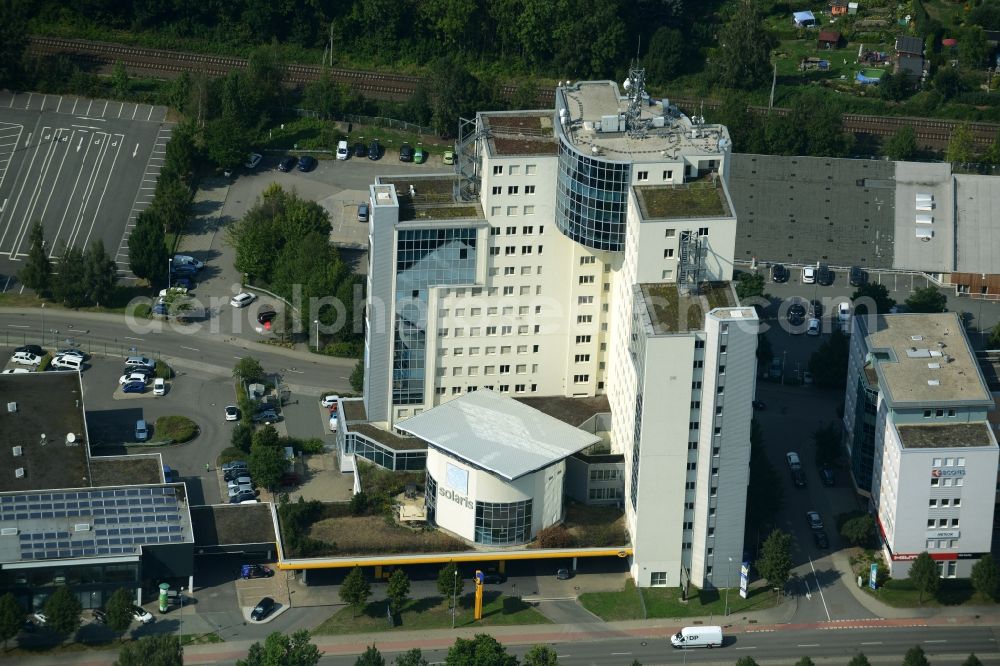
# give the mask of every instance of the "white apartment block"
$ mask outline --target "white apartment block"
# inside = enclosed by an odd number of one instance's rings
[[[935,314],[901,314],[855,318],[845,408],[845,431],[856,485],[862,478],[877,518],[884,556],[893,577],[906,577],[911,561],[926,550],[939,564],[943,577],[968,577],[974,562],[991,549],[999,447],[986,415],[995,406],[956,313]]]
[[[631,568],[638,585],[678,585],[684,578],[701,587],[738,585],[743,536],[758,320],[753,309],[739,307],[731,287],[736,220],[725,179],[730,146],[726,127],[704,124],[644,95],[640,72],[633,72],[624,97],[612,81],[559,85],[554,110],[479,113],[460,139],[455,176],[382,177],[370,188],[369,255],[364,404],[366,421],[387,430],[463,394],[485,389],[513,399],[607,399],[609,413],[604,438],[625,461],[621,490],[607,496],[623,504],[634,551]]]

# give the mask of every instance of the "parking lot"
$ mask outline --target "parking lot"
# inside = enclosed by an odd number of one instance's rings
[[[0,93],[0,274],[4,275],[0,290],[19,289],[15,276],[30,246],[29,235],[31,223],[40,219],[50,255],[55,257],[62,244],[86,247],[92,240],[101,239],[122,270],[127,271],[127,236],[136,216],[152,199],[171,128],[165,122],[166,108],[143,104],[4,91]]]

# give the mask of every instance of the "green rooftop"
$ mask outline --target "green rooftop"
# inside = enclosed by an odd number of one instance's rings
[[[707,282],[699,285],[699,293],[683,295],[679,292],[676,283],[649,283],[640,285],[647,311],[655,334],[663,334],[701,330],[704,326],[704,315],[712,309],[720,307],[736,307],[736,302],[729,282]]]
[[[643,219],[649,219],[715,217],[727,217],[731,215],[721,183],[715,179],[707,178],[683,184],[639,186],[634,187]]]

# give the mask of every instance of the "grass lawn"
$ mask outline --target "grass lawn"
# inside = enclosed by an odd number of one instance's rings
[[[693,589],[687,601],[681,601],[679,588],[646,588],[641,591],[649,618],[673,618],[716,615],[721,617],[725,612],[726,602],[725,591]],[[642,606],[638,592],[633,582],[629,581],[621,592],[608,592],[585,593],[580,596],[580,602],[585,608],[607,621],[643,619]],[[730,615],[773,607],[778,599],[768,587],[750,589],[748,599],[741,598],[735,589],[729,593]]]
[[[212,632],[204,634],[187,634],[181,635],[180,639],[182,645],[193,645],[217,643],[223,642],[223,640],[216,632]]]
[[[154,433],[157,438],[161,440],[169,439],[179,444],[191,440],[198,432],[198,427],[196,423],[187,417],[175,415],[176,416],[162,416],[156,419],[154,429]]]
[[[932,599],[925,595],[921,605],[919,593],[907,579],[893,579],[874,592],[865,586],[865,591],[872,596],[891,606],[903,608],[926,607],[935,608],[967,604],[974,605],[993,605],[997,602],[982,597],[976,593],[968,579],[943,579],[936,595]]]
[[[134,299],[141,297],[150,298],[152,293],[148,287],[117,285],[114,289],[109,303],[104,307],[87,307],[79,308],[80,311],[97,312],[110,312],[123,314],[127,312],[129,303]],[[28,293],[20,294],[15,291],[0,294],[0,306],[11,307],[34,307],[39,308],[44,304],[47,309],[65,309],[62,304],[38,298],[34,294]],[[135,317],[140,318],[149,313],[150,305],[140,304],[135,310]]]
[[[824,79],[839,79],[842,75],[852,82],[856,72],[866,65],[856,62],[859,48],[863,43],[849,42],[844,47],[834,49],[818,48],[816,40],[782,40],[776,51],[777,70],[779,78],[784,78],[786,83],[798,78],[802,81]],[[799,65],[802,59],[811,57],[829,61],[829,70],[810,69],[800,70]],[[863,42],[865,51],[882,51],[891,52],[891,44],[880,44]]]
[[[404,631],[428,629],[451,628],[452,616],[447,600],[441,597],[409,600],[396,620],[394,627],[389,627],[386,614],[386,603],[382,601],[369,603],[361,614],[355,615],[354,609],[347,607],[340,609],[315,629],[313,634],[342,634],[365,633],[377,631]],[[467,594],[460,597],[455,622],[455,627],[537,624],[548,624],[549,620],[528,604],[516,598],[506,597],[496,591],[484,593],[483,608],[483,617],[478,623],[473,620],[474,594]]]

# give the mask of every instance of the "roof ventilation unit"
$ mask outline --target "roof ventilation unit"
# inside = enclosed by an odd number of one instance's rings
[[[935,363],[928,363],[927,366],[930,369],[940,369],[940,366],[941,367],[939,363],[933,362]]]
[[[7,403],[7,409],[8,413],[15,413],[17,410],[17,403],[13,401]]]
[[[0,528],[0,536],[13,536],[18,534],[18,528],[14,527],[6,527],[4,528]]]
[[[22,456],[23,454],[23,447],[21,446],[16,446],[12,447],[12,453],[14,457]]]
[[[930,379],[932,380],[927,380],[927,385],[930,386],[939,386],[940,384],[939,380],[935,379]]]
[[[90,531],[91,527],[90,523],[78,523],[74,525],[74,530],[78,532],[83,532]]]
[[[25,473],[23,467],[15,469],[15,477],[18,478],[23,478]]]
[[[47,442],[47,438],[46,434],[42,433],[40,437],[40,443],[43,447]]]
[[[77,440],[76,434],[71,432],[66,434],[66,446],[74,446],[78,445]]]

